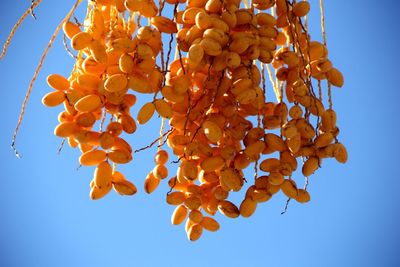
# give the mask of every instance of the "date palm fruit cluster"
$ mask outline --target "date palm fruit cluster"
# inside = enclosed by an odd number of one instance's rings
[[[176,206],[171,221],[175,226],[186,221],[185,229],[188,237],[192,242],[201,236],[203,230],[214,231],[219,230],[219,224],[212,216],[218,212],[230,218],[251,216],[259,204],[268,201],[275,194],[281,191],[289,198],[304,204],[311,199],[306,187],[299,187],[293,177],[303,175],[307,180],[322,164],[324,158],[334,158],[342,164],[348,159],[346,149],[337,139],[339,132],[336,122],[336,114],[332,107],[331,86],[343,87],[343,76],[329,59],[326,44],[312,40],[305,22],[311,5],[306,1],[270,0],[254,0],[248,4],[240,0],[167,0],[157,3],[152,0],[99,0],[88,2],[88,13],[82,25],[72,21],[66,22],[63,28],[71,47],[79,53],[69,78],[56,74],[49,75],[47,81],[53,91],[44,96],[43,104],[50,107],[64,105],[64,110],[58,116],[59,123],[54,132],[59,137],[66,138],[70,147],[78,147],[82,153],[79,159],[81,166],[95,166],[90,195],[91,199],[99,199],[113,190],[122,195],[134,195],[138,189],[117,170],[118,164],[128,164],[132,159],[132,148],[125,138],[151,119],[155,113],[169,122],[170,130],[164,135],[166,143],[177,158],[178,168],[176,174],[168,174],[167,164],[169,156],[167,151],[159,149],[155,156],[155,166],[144,180],[144,190],[151,194],[163,179],[169,178],[168,183],[171,189],[166,198],[167,203]],[[245,197],[238,206],[228,200],[230,193],[245,190]],[[136,94],[150,94],[154,96],[152,102],[136,103]],[[254,165],[255,179],[245,179],[244,170]],[[266,93],[266,82],[268,75],[276,100]],[[176,45],[176,58],[170,60],[172,39]],[[163,35],[171,38],[168,54]],[[135,115],[130,109],[135,104],[141,107]],[[323,103],[322,94],[327,92],[327,103]],[[105,121],[105,115],[111,115],[112,119]],[[321,88],[323,82],[328,84],[327,88]],[[170,18],[163,15],[173,12]],[[314,90],[318,83],[319,93]],[[143,20],[149,23],[142,27]]]

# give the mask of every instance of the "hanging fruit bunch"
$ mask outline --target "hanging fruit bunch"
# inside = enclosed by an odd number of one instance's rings
[[[160,144],[154,158],[155,165],[144,180],[144,190],[150,194],[156,189],[162,180],[166,180],[171,189],[166,196],[167,203],[176,206],[171,218],[172,224],[177,225],[186,221],[185,229],[189,239],[193,241],[200,237],[203,230],[214,231],[219,230],[219,223],[212,217],[218,212],[230,218],[251,216],[259,204],[267,201],[280,191],[288,197],[302,203],[309,202],[308,178],[321,167],[324,159],[334,158],[341,163],[347,162],[347,150],[338,140],[339,130],[336,123],[336,114],[332,106],[331,87],[343,87],[343,76],[329,58],[326,42],[322,1],[320,3],[323,43],[313,40],[307,28],[310,5],[308,1],[270,0],[254,0],[250,2],[238,0],[167,0],[157,3],[152,0],[97,0],[88,2],[86,17],[83,22],[71,19],[79,0],[57,29],[42,58],[40,66],[58,31],[62,28],[70,46],[78,54],[70,75],[50,74],[46,81],[53,90],[42,98],[43,105],[50,107],[63,106],[64,110],[60,112],[54,134],[66,140],[69,146],[81,150],[80,164],[84,166],[96,166],[91,185],[90,197],[95,200],[103,197],[113,190],[122,195],[134,195],[138,188],[118,170],[119,165],[130,163],[134,150],[126,138],[157,114],[161,119]],[[169,153],[161,147],[165,144],[170,148],[178,165],[177,173],[168,173]],[[238,206],[229,200],[229,194],[245,190],[245,197]],[[145,103],[135,103],[139,94],[152,94],[152,101]],[[14,142],[37,71],[31,83],[14,136]],[[254,169],[254,179],[245,178],[244,171],[247,167]],[[27,16],[40,1],[35,1],[16,26]],[[305,177],[304,186],[298,186],[295,175]],[[141,106],[136,115],[130,110],[135,105]],[[267,86],[273,92],[272,96],[267,93]],[[171,58],[174,43],[175,57]],[[163,131],[168,123],[171,129]]]

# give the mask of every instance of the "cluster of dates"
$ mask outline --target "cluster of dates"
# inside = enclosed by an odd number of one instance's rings
[[[100,199],[113,189],[121,195],[131,195],[137,192],[136,186],[117,171],[117,165],[129,163],[132,159],[132,148],[122,135],[135,133],[138,124],[143,125],[151,119],[155,112],[168,121],[171,128],[165,136],[166,142],[176,157],[179,165],[176,175],[170,175],[168,182],[172,190],[167,194],[167,203],[177,206],[172,216],[172,223],[176,225],[186,221],[185,231],[192,242],[201,236],[203,229],[214,231],[219,230],[219,224],[212,216],[219,212],[230,218],[251,216],[259,203],[265,202],[281,190],[288,198],[304,203],[311,199],[306,187],[299,188],[292,176],[302,175],[308,178],[320,167],[324,158],[334,158],[343,164],[347,159],[346,148],[337,140],[338,132],[330,92],[330,85],[339,87],[343,86],[343,77],[328,58],[327,46],[311,39],[302,20],[311,7],[307,1],[269,0],[254,0],[248,7],[240,0],[168,0],[157,4],[152,0],[99,0],[88,2],[88,14],[82,26],[70,21],[64,24],[64,33],[71,39],[71,47],[79,53],[72,72],[68,78],[55,74],[48,76],[48,83],[54,90],[43,97],[43,104],[51,107],[63,104],[65,109],[59,114],[55,135],[67,139],[70,146],[81,149],[80,164],[86,166],[96,166],[91,186],[91,199]],[[154,192],[161,180],[168,178],[168,151],[158,149],[154,159],[156,164],[143,182],[146,193]],[[170,62],[165,56],[166,45],[162,41],[162,34],[175,38],[178,57]],[[321,96],[313,91],[313,79],[320,87],[322,80],[327,80],[329,107],[325,108]],[[152,102],[142,103],[137,115],[129,110],[136,102],[136,94],[150,94],[154,96]],[[266,98],[265,71],[267,67],[278,102]],[[241,191],[246,183],[247,190],[243,200],[238,207],[227,199],[230,193]],[[245,179],[244,170],[254,165],[255,180]],[[141,26],[142,17],[148,18],[148,25]],[[173,9],[173,17],[162,16]],[[296,174],[299,162],[304,164]],[[108,114],[112,120],[104,121]],[[276,71],[273,75],[270,66]]]

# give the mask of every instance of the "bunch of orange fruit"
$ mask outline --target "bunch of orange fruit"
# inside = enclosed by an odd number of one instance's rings
[[[221,226],[212,216],[218,212],[230,218],[251,216],[259,204],[268,201],[274,195],[281,191],[290,199],[306,204],[311,198],[307,190],[308,178],[321,167],[324,159],[333,157],[342,164],[348,160],[345,146],[338,141],[339,130],[336,121],[336,114],[332,107],[331,86],[342,87],[344,82],[342,74],[329,59],[325,37],[323,43],[312,40],[307,25],[310,6],[308,1],[270,0],[165,0],[157,3],[152,0],[97,0],[88,2],[87,15],[82,24],[68,20],[63,23],[64,34],[70,39],[70,45],[77,53],[76,62],[69,77],[56,74],[48,75],[47,83],[54,90],[43,97],[43,104],[49,107],[63,105],[64,109],[58,116],[59,125],[54,130],[55,135],[66,139],[71,147],[78,147],[82,153],[79,160],[82,166],[96,166],[91,184],[90,198],[97,200],[113,190],[122,195],[134,195],[138,188],[117,169],[119,164],[128,164],[132,159],[133,150],[125,138],[147,122],[157,113],[171,128],[160,137],[160,142],[167,144],[179,164],[176,174],[168,174],[168,151],[159,148],[154,158],[155,165],[144,181],[144,190],[151,194],[165,178],[171,188],[166,198],[167,203],[176,206],[171,218],[172,224],[177,225],[186,221],[185,229],[189,240],[197,240],[204,230],[215,231]],[[227,199],[231,193],[245,190],[244,200],[237,205]],[[136,103],[137,94],[152,94],[153,100],[147,103]],[[305,186],[298,186],[293,176],[305,176]],[[245,178],[245,168],[254,168],[254,179]],[[267,95],[266,80],[270,80],[274,96]],[[130,110],[134,104],[141,106],[136,115]],[[176,44],[174,59],[170,59],[172,44]],[[162,39],[170,37],[169,44]]]

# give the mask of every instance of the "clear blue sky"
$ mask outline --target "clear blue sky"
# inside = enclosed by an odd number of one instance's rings
[[[99,201],[90,201],[88,194],[93,168],[82,168],[76,172],[78,151],[65,147],[60,156],[56,152],[61,141],[52,134],[60,108],[50,109],[41,105],[41,97],[50,90],[45,83],[46,76],[51,73],[69,74],[73,62],[64,50],[59,37],[48,55],[29,102],[17,145],[24,158],[17,160],[10,148],[11,137],[25,92],[40,56],[56,26],[73,4],[73,0],[57,1],[44,0],[36,11],[37,21],[29,17],[18,31],[6,56],[0,63],[0,73],[2,102],[0,109],[2,120],[0,137],[0,266],[10,267],[77,266],[296,266],[312,267],[317,266],[400,266],[400,202],[398,165],[398,98],[398,63],[400,59],[398,47],[398,12],[400,4],[393,0],[380,4],[375,1],[325,1],[328,44],[331,59],[345,75],[345,87],[333,91],[334,105],[341,130],[340,139],[347,147],[350,159],[345,166],[328,159],[310,182],[311,202],[305,206],[292,202],[286,215],[280,215],[286,198],[277,196],[267,203],[261,204],[251,218],[228,219],[217,215],[222,228],[216,233],[205,232],[200,240],[195,243],[188,241],[183,228],[170,225],[170,216],[174,207],[167,205],[164,200],[167,189],[165,184],[149,197],[143,191],[143,179],[152,166],[153,150],[140,153],[124,171],[141,191],[133,197],[121,197],[113,193]],[[13,24],[30,4],[29,0],[21,1],[2,0],[0,4],[0,43],[4,42]],[[152,120],[150,125],[141,129],[128,140],[138,147],[148,143],[158,135],[159,120]],[[320,39],[319,19],[312,21],[312,35]],[[318,1],[312,0],[311,4],[316,12]]]

